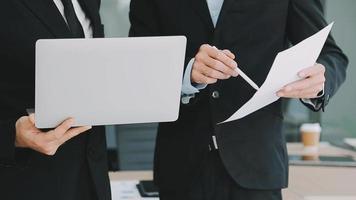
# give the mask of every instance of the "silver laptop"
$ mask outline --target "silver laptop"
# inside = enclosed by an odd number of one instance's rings
[[[75,126],[92,125],[105,125],[177,121],[179,110],[182,80],[186,47],[186,38],[182,36],[175,37],[108,38],[102,39],[74,39],[38,40],[36,47],[36,101],[35,105],[36,121],[36,128],[51,128],[55,127],[68,117],[74,117],[76,121]]]

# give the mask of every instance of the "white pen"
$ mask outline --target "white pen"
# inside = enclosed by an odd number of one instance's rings
[[[237,67],[236,67],[235,71],[238,72],[239,76],[240,76],[251,86],[256,90],[260,90],[259,89],[258,85],[251,80],[244,72]]]
[[[259,89],[258,85],[251,80],[242,70],[237,67],[236,67],[235,71],[251,86],[256,90],[260,90]],[[219,49],[215,46],[212,47],[216,49],[219,50]],[[220,51],[222,52],[221,49]]]

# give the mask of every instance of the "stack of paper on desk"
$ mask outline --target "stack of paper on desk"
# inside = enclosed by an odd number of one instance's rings
[[[264,83],[250,100],[246,103],[236,112],[229,118],[221,123],[224,123],[240,119],[272,103],[278,100],[280,98],[275,94],[286,85],[295,81],[300,80],[297,74],[302,70],[315,64],[319,56],[327,38],[332,28],[333,24],[332,23],[314,35],[308,38],[294,46],[293,47],[281,52],[277,55],[268,75]]]

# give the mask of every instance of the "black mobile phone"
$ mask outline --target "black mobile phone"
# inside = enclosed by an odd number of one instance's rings
[[[159,197],[159,190],[157,186],[155,185],[153,181],[140,181],[138,185],[137,183],[137,187],[140,193],[141,197]]]

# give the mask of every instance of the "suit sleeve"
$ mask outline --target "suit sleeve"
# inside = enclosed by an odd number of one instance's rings
[[[10,166],[14,164],[15,162],[15,142],[16,132],[15,127],[16,119],[11,119],[9,120],[1,120],[0,123],[0,166]]]
[[[18,77],[14,77],[8,73],[8,71],[11,65],[15,70],[17,64],[13,62],[12,56],[8,56],[17,48],[22,48],[14,45],[6,39],[14,32],[10,29],[0,29],[0,41],[2,45],[0,49],[0,58],[2,63],[0,73],[0,169],[4,167],[23,167],[27,163],[31,150],[17,148],[15,147],[16,129],[15,125],[17,120],[22,116],[27,116],[26,110],[13,109],[17,103],[16,96],[13,96],[12,91],[16,90],[17,86],[16,81],[18,81]],[[8,25],[17,19],[9,19],[9,17],[17,14],[10,15],[8,14],[18,8],[13,6],[17,4],[12,1],[4,1],[0,7],[0,22],[5,27],[12,27]],[[21,59],[24,57],[20,57],[17,59]]]
[[[325,27],[327,23],[324,17],[323,8],[320,0],[290,0],[288,17],[287,26],[287,36],[289,40],[292,44],[296,44],[306,38],[314,34]],[[328,103],[328,99],[334,95],[337,91],[340,86],[345,80],[346,76],[346,72],[348,61],[347,57],[337,45],[335,41],[330,34],[320,55],[317,62],[324,65],[326,69],[326,76],[324,101],[323,110],[327,103]],[[307,105],[306,106],[315,111],[319,111],[314,109]]]
[[[4,113],[9,113],[3,109],[7,108],[4,105],[2,100],[8,98],[4,96],[6,93],[7,87],[11,87],[11,84],[4,84],[3,80],[6,80],[7,73],[6,73],[6,66],[9,61],[7,60],[8,56],[7,53],[6,43],[4,38],[8,38],[7,32],[1,29],[0,33],[0,37],[2,45],[0,49],[0,57],[3,64],[1,68],[0,75],[0,102],[1,106],[0,113],[0,167],[9,166],[13,164],[15,159],[15,139],[16,135],[15,126],[17,119],[15,119],[15,115],[10,117]],[[0,19],[5,19],[0,21],[6,28],[10,20],[5,20],[7,16],[6,15],[10,7],[10,1],[5,1],[0,7]]]

